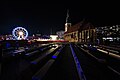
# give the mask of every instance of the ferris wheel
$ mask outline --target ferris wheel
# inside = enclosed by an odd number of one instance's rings
[[[13,29],[12,34],[15,39],[19,40],[26,39],[28,36],[28,32],[25,28],[21,27],[17,27]]]

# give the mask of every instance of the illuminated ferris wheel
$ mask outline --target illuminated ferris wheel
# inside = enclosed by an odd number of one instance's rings
[[[12,34],[15,39],[20,40],[26,39],[28,36],[28,32],[25,28],[21,27],[15,27],[17,28],[13,29]]]

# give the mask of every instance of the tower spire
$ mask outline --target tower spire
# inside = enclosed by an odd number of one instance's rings
[[[66,19],[66,23],[68,23],[69,13],[69,9],[67,9],[67,14]]]
[[[71,23],[69,21],[69,10],[67,8],[67,13],[65,26],[65,32],[67,32],[68,28],[71,27]]]

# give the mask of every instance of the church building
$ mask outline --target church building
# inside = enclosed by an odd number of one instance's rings
[[[91,23],[84,19],[84,20],[74,25],[72,25],[69,21],[68,23],[69,13],[68,11],[67,14],[65,26],[64,40],[66,41],[73,42],[90,43],[88,42],[95,43],[96,37],[96,32],[95,28]]]

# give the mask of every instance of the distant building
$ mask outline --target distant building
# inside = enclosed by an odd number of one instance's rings
[[[36,35],[34,36],[41,37],[41,34],[37,33],[38,34],[34,34]]]
[[[97,39],[99,42],[99,43],[110,44],[111,42],[114,43],[120,43],[120,25],[116,25],[112,26],[108,26],[100,27],[96,27]]]
[[[58,35],[50,35],[50,39],[53,40],[57,40],[58,39]]]
[[[90,43],[95,43],[96,36],[96,32],[95,28],[91,23],[84,20],[74,25],[70,26],[67,27],[67,30],[64,34],[64,38],[66,41],[73,42],[78,42],[87,43],[92,42]],[[65,22],[65,26],[66,28],[66,24]]]
[[[13,40],[13,36],[10,34],[8,35],[2,35],[0,36],[0,40]]]

